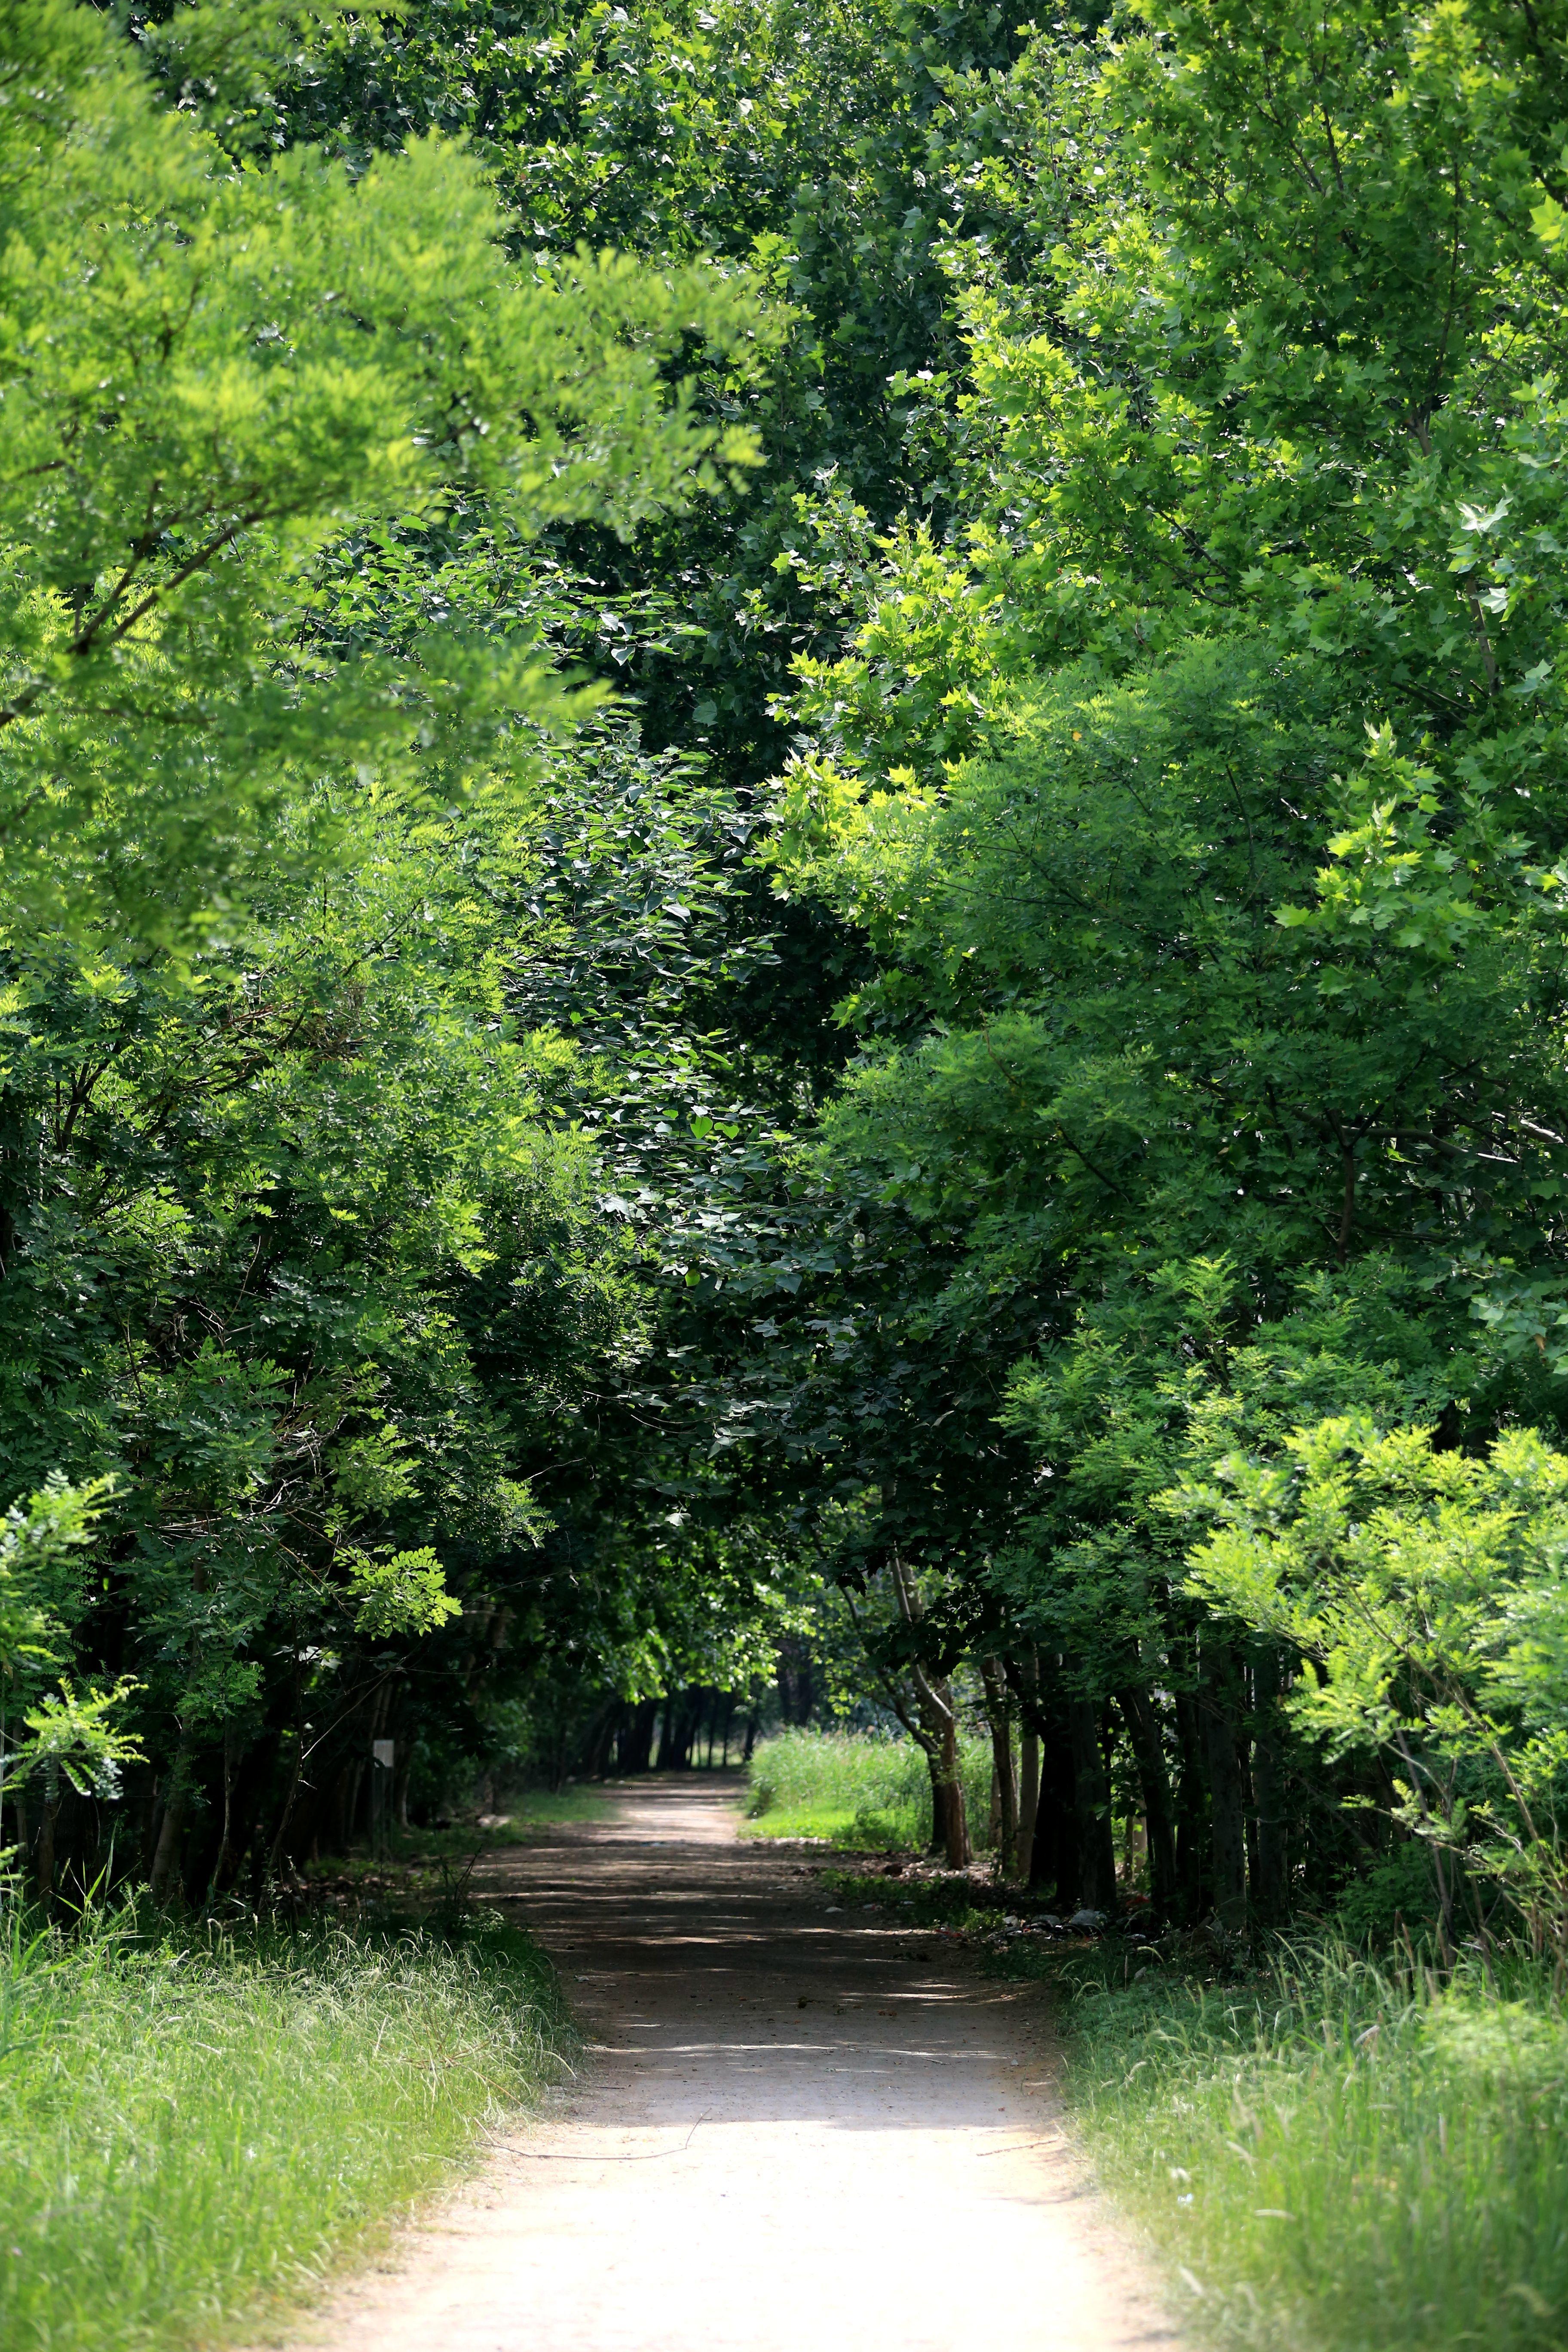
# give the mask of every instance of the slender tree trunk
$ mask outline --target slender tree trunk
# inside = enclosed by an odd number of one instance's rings
[[[945,1854],[947,1844],[947,1785],[942,1777],[939,1748],[927,1746],[922,1748],[927,1764],[931,1802],[931,1828],[927,1851],[933,1854]]]
[[[1000,1661],[994,1656],[982,1662],[982,1676],[992,1740],[997,1818],[995,1841],[998,1876],[1006,1876],[1015,1864],[1018,1833],[1018,1795],[1016,1779],[1005,1678]]]
[[[191,1748],[189,1738],[183,1735],[171,1770],[150,1876],[149,1893],[153,1905],[162,1905],[167,1898],[177,1873],[187,1795],[187,1774]]]
[[[916,1696],[913,1713],[895,1697],[896,1710],[926,1759],[931,1794],[931,1832],[929,1851],[942,1853],[950,1868],[967,1868],[971,1854],[964,1802],[958,1765],[956,1721],[947,1684],[930,1680],[917,1665],[909,1670]]]
[[[1175,1795],[1180,1915],[1183,1924],[1192,1927],[1204,1916],[1208,1885],[1205,1798],[1206,1793],[1203,1755],[1202,1716],[1196,1698],[1189,1692],[1175,1693],[1173,1708],[1181,1762]]]
[[[1018,1828],[1014,1865],[1016,1876],[1026,1886],[1034,1884],[1034,1851],[1041,1786],[1037,1657],[1030,1647],[1018,1662],[1005,1661],[1005,1671],[1018,1705],[1020,1719],[1020,1772]]]
[[[628,1725],[622,1754],[621,1769],[626,1772],[637,1773],[650,1770],[658,1704],[658,1700],[644,1700],[637,1703]]]
[[[1110,1792],[1100,1737],[1099,1710],[1091,1701],[1073,1700],[1068,1705],[1068,1728],[1072,1757],[1074,1805],[1082,1864],[1083,1894],[1089,1906],[1111,1915],[1118,1904]]]
[[[1222,1926],[1234,1934],[1245,1927],[1247,1916],[1246,1843],[1245,1806],[1240,1751],[1240,1679],[1236,1654],[1212,1633],[1205,1639],[1201,1705],[1207,1759],[1211,1810],[1210,1822],[1215,1878],[1215,1911]]]
[[[933,1846],[941,1845],[950,1868],[967,1868],[971,1852],[957,1754],[957,1722],[950,1687],[942,1678],[929,1676],[918,1661],[911,1661],[909,1672],[924,1735],[921,1741],[926,1754],[932,1790]],[[895,1549],[889,1565],[901,1616],[908,1625],[918,1624],[925,1612],[917,1590]]]
[[[1022,1729],[1019,1876],[1031,1893],[1038,1894],[1055,1886],[1058,1874],[1058,1840],[1051,1790],[1052,1729],[1042,1710],[1038,1653],[1030,1645],[1017,1660],[1004,1660],[1009,1684],[1018,1707]]]
[[[44,1797],[37,1849],[36,1883],[39,1903],[46,1915],[52,1915],[54,1906],[56,1827],[61,1801],[59,1766],[51,1760],[45,1765]]]
[[[776,1676],[783,1720],[789,1725],[803,1727],[809,1721],[815,1701],[815,1680],[812,1658],[802,1639],[791,1634],[782,1643],[776,1655]]]
[[[362,1795],[364,1800],[364,1829],[367,1838],[370,1832],[368,1773],[364,1759],[351,1755],[340,1776],[338,1785],[338,1807],[340,1825],[331,1845],[343,1853],[351,1848],[360,1829]],[[488,1775],[479,1790],[479,1809],[488,1812],[494,1808]]]
[[[234,1808],[233,1802],[236,1769],[234,1725],[226,1723],[222,1756],[222,1787],[223,1807],[221,1831],[216,1855],[207,1878],[207,1904],[211,1904],[221,1884],[226,1878],[228,1865]]]
[[[927,1689],[945,1711],[945,1718],[927,1751],[933,1799],[933,1846],[940,1847],[949,1868],[960,1869],[967,1867],[972,1856],[963,1788],[958,1765],[956,1722],[947,1685],[926,1684]]]
[[[1257,1730],[1253,1761],[1253,1784],[1257,1815],[1257,1867],[1251,1889],[1254,1916],[1265,1926],[1278,1926],[1287,1915],[1289,1897],[1288,1829],[1281,1742],[1283,1727],[1279,1701],[1288,1685],[1287,1661],[1272,1644],[1259,1649],[1255,1675]]]
[[[1024,1727],[1020,1734],[1020,1782],[1019,1816],[1015,1868],[1017,1878],[1026,1885],[1030,1882],[1040,1789],[1040,1745],[1038,1736],[1032,1727]]]
[[[268,1855],[268,1874],[275,1880],[279,1869],[302,1776],[305,1753],[303,1727],[297,1718],[293,1730],[294,1751],[289,1784]]]
[[[1162,1919],[1174,1922],[1179,1911],[1175,1816],[1159,1725],[1148,1690],[1142,1685],[1127,1685],[1117,1695],[1137,1769],[1143,1799],[1151,1875],[1151,1889],[1155,1908]]]

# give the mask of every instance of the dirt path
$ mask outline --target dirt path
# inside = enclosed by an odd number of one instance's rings
[[[947,1945],[874,1912],[830,1909],[796,1857],[735,1841],[734,1792],[704,1780],[640,1785],[597,1821],[488,1862],[482,1885],[535,1930],[560,1967],[592,2046],[584,2078],[401,2245],[395,2263],[359,2282],[322,2314],[304,2342],[354,2352],[634,2352],[715,2338],[776,2352],[1177,2352],[1175,2336],[1079,2179],[1057,2122],[1053,2049],[1035,1990],[981,1979]]]

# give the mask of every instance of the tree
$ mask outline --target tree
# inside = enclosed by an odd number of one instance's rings
[[[238,163],[189,115],[161,109],[132,51],[87,11],[15,9],[0,26],[9,79],[5,388],[9,670],[0,788],[8,797],[3,1269],[5,1480],[17,1495],[65,1465],[100,1497],[93,1553],[68,1654],[125,1701],[134,1831],[121,1844],[161,1895],[274,1864],[320,1813],[324,1767],[340,1812],[358,1783],[342,1743],[407,1680],[413,1654],[497,1622],[497,1580],[540,1540],[528,1460],[605,1363],[636,1355],[645,1322],[614,1227],[594,1205],[591,1155],[552,1110],[575,1057],[560,1035],[515,1033],[503,973],[537,856],[534,783],[551,731],[580,729],[590,701],[551,667],[570,611],[525,549],[546,522],[570,517],[623,530],[750,459],[751,443],[699,417],[668,363],[689,331],[745,343],[760,331],[754,302],[709,272],[656,273],[584,256],[524,271],[502,249],[498,209],[470,161],[436,141],[353,178],[313,152]],[[502,1376],[485,1388],[475,1326],[508,1321]],[[65,1826],[88,1870],[100,1832],[81,1809]],[[530,1381],[538,1400],[527,1426],[509,1408]]]
[[[1278,1692],[1290,1662],[1197,1608],[1160,1494],[1191,1447],[1286,1441],[1247,1382],[1287,1377],[1304,1418],[1371,1395],[1474,1444],[1508,1412],[1542,1408],[1556,1352],[1561,1153],[1556,653],[1562,593],[1546,544],[1556,511],[1557,168],[1545,138],[1561,28],[1531,43],[1509,12],[1247,12],[1157,7],[1103,53],[1038,38],[994,99],[1010,130],[985,168],[1005,235],[950,257],[971,350],[969,385],[932,386],[923,431],[945,443],[964,530],[948,542],[895,532],[847,579],[861,625],[836,664],[800,663],[799,742],[773,810],[779,891],[826,894],[867,929],[879,969],[847,1003],[862,1050],[822,1129],[837,1180],[904,1211],[945,1284],[907,1335],[1032,1296],[1047,1345],[1015,1369],[1005,1416],[1030,1442],[1051,1499],[1008,1498],[1011,1532],[967,1572],[1056,1664],[1056,1708],[1115,1709],[1142,1781],[1152,1841],[1173,1797],[1184,1906],[1277,1917],[1283,1896],[1277,1791],[1289,1741]],[[1074,1744],[1081,1825],[1094,1818],[1103,1762],[1086,1720]],[[1346,1866],[1339,1831],[1316,1820],[1288,1867]]]

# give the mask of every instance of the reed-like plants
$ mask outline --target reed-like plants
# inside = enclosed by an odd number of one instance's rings
[[[1161,1966],[1119,1958],[1081,1973],[1068,2014],[1076,2025],[1072,2076],[1079,2115],[1107,2186],[1145,2222],[1170,2267],[1185,2330],[1194,2336],[1258,2352],[1442,2352],[1468,2344],[1497,2352],[1555,2352],[1568,2338],[1568,2027],[1548,1971],[1527,1959],[1468,1960],[1452,1974],[1407,1956],[1401,1966],[1323,1948],[1288,1952],[1247,1989],[1163,1982]]]
[[[219,2339],[275,2303],[308,2293],[350,2247],[400,2219],[411,2198],[442,2180],[487,2123],[524,2102],[548,2074],[563,2039],[563,2015],[546,1962],[523,1936],[496,1922],[447,1941],[427,1932],[363,1937],[333,1932],[142,1935],[127,1917],[92,1922],[73,1938],[27,1931],[15,1920],[0,1958],[0,2343],[16,2352],[126,2352]]]
[[[750,1765],[748,1813],[755,1825],[750,1833],[771,1838],[816,1837],[851,1847],[924,1845],[931,1837],[931,1806],[929,1773],[924,1755],[911,1739],[809,1728],[786,1728],[760,1745]],[[966,1734],[959,1739],[959,1761],[972,1841],[978,1850],[987,1843],[992,1751],[988,1738]]]

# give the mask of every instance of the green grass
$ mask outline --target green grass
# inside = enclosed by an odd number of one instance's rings
[[[445,1831],[412,1831],[403,1833],[412,1846],[433,1851],[447,1850],[447,1842],[469,1851],[477,1839],[502,1846],[525,1843],[553,1827],[590,1819],[603,1812],[607,1795],[604,1785],[595,1781],[570,1782],[558,1790],[530,1790],[503,1800],[494,1826],[481,1828],[458,1823]]]
[[[1568,2023],[1545,1973],[1521,1960],[1500,1965],[1494,1980],[1469,1963],[1447,1979],[1415,1965],[1380,1967],[1342,1949],[1300,1951],[1246,1986],[1165,1982],[1160,1967],[1108,1946],[1095,1961],[1068,1962],[1071,2099],[1104,2184],[1147,2228],[1176,2282],[1174,2301],[1193,2337],[1259,2352],[1440,2352],[1472,2344],[1501,2352],[1558,2352],[1568,2337]],[[1063,1974],[1047,1953],[1034,1969]]]
[[[846,1848],[922,1847],[930,1841],[931,1814],[929,1777],[923,1755],[912,1741],[810,1729],[788,1729],[761,1744],[749,1767],[749,1818],[742,1835],[767,1839],[816,1838]],[[966,1738],[960,1742],[960,1763],[972,1841],[978,1851],[987,1841],[992,1759],[988,1738]]]
[[[867,1875],[862,1865],[842,1870],[824,1866],[816,1874],[820,1890],[848,1905],[868,1903],[898,1912],[910,1926],[951,1928],[974,1939],[989,1938],[995,1932],[999,1903],[1006,1900],[1005,1895],[984,1884],[979,1885],[966,1874],[944,1874],[932,1877],[901,1877],[892,1881]]]
[[[517,1930],[485,1922],[448,1942],[428,1933],[141,1937],[124,1921],[99,1924],[73,1943],[16,1934],[0,1958],[0,2343],[12,2352],[115,2352],[219,2340],[310,2291],[348,2252],[374,2241],[422,2192],[449,2178],[481,2128],[526,2102],[550,2074],[571,2039],[549,1964]]]
[[[393,1831],[386,1856],[375,1857],[363,1846],[346,1855],[326,1855],[302,1864],[301,1874],[307,1883],[323,1883],[342,1888],[368,1881],[384,1893],[391,1889],[413,1901],[442,1895],[465,1864],[492,1852],[530,1843],[556,1826],[591,1819],[603,1812],[607,1790],[597,1782],[572,1783],[559,1791],[531,1790],[506,1801],[501,1818],[484,1826],[473,1822],[458,1822],[446,1828],[413,1827]]]

